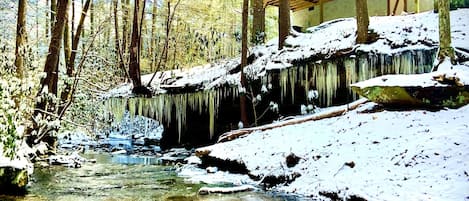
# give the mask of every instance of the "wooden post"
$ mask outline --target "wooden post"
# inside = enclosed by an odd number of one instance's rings
[[[391,4],[390,0],[387,0],[387,16],[390,16],[391,15],[390,11],[391,12],[390,4]]]
[[[320,23],[323,23],[324,21],[324,4],[323,0],[319,0],[320,8]]]
[[[356,10],[357,33],[356,42],[358,44],[363,44],[368,42],[368,36],[369,18],[368,11],[367,0],[355,0]]]
[[[393,10],[392,15],[395,16],[396,14],[399,3],[400,0],[396,0]]]
[[[404,12],[408,12],[408,7],[407,0],[404,0],[404,6],[403,10]]]
[[[416,8],[416,13],[420,13],[420,0],[415,0]]]
[[[291,22],[290,21],[290,0],[280,0],[279,3],[279,7],[278,12],[279,12],[278,16],[279,16],[278,20],[279,34],[278,50],[284,49],[283,48],[285,40],[290,33]]]

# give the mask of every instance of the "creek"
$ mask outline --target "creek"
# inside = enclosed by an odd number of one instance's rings
[[[51,200],[77,201],[85,200],[89,201],[134,200],[183,201],[214,200],[244,201],[251,200],[271,201],[276,200],[294,200],[294,198],[281,196],[276,196],[262,191],[258,191],[230,194],[197,195],[197,191],[205,184],[199,184],[189,183],[177,175],[175,166],[163,166],[158,158],[152,157],[139,157],[135,156],[102,154],[99,154],[85,154],[84,157],[90,159],[96,159],[96,163],[84,163],[81,168],[69,168],[62,166],[52,166],[43,168],[37,167],[33,175],[28,189],[28,193],[24,196],[8,196],[0,195],[0,200],[10,201],[40,201]]]

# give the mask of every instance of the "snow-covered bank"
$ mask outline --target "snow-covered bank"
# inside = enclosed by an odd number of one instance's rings
[[[277,185],[274,190],[320,198],[325,198],[319,195],[328,192],[337,193],[340,198],[354,195],[370,200],[461,200],[468,199],[469,179],[469,144],[466,140],[469,136],[469,105],[456,110],[443,110],[434,112],[422,110],[404,111],[389,111],[379,107],[371,102],[342,116],[278,128],[261,132],[257,132],[237,140],[213,145],[198,150],[210,152],[209,156],[224,160],[238,161],[246,166],[250,174],[261,178],[268,175],[281,176],[301,175],[288,185]],[[285,159],[291,152],[301,158],[296,166],[288,168]]]

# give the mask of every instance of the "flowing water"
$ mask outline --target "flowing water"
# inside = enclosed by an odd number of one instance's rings
[[[89,201],[99,200],[108,201],[120,200],[127,201],[145,200],[184,201],[212,200],[241,201],[261,200],[265,201],[276,200],[285,200],[285,197],[275,197],[262,192],[252,192],[232,194],[216,195],[198,195],[197,190],[204,184],[193,184],[185,182],[183,178],[177,177],[175,167],[159,165],[159,159],[147,157],[146,158],[127,156],[114,156],[102,154],[87,154],[85,158],[93,158],[98,161],[95,163],[85,163],[82,167],[77,169],[60,166],[53,166],[45,168],[36,168],[26,196],[4,196],[0,195],[0,200],[10,200],[39,201],[45,200],[70,201],[80,201],[84,200]]]

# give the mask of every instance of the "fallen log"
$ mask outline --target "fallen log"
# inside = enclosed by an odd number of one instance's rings
[[[230,194],[234,193],[250,191],[255,190],[255,187],[250,185],[241,185],[243,186],[227,187],[203,187],[199,189],[198,194],[201,195],[205,195],[217,193],[220,194]]]
[[[328,118],[334,117],[342,115],[347,112],[355,109],[362,104],[363,104],[369,101],[366,99],[360,99],[356,101],[346,105],[336,107],[330,110],[316,114],[308,116],[292,119],[280,122],[252,128],[248,128],[230,131],[221,135],[218,140],[217,143],[230,141],[238,138],[252,133],[256,131],[263,131],[270,130],[276,128],[303,123],[309,121],[315,121],[323,119]]]

